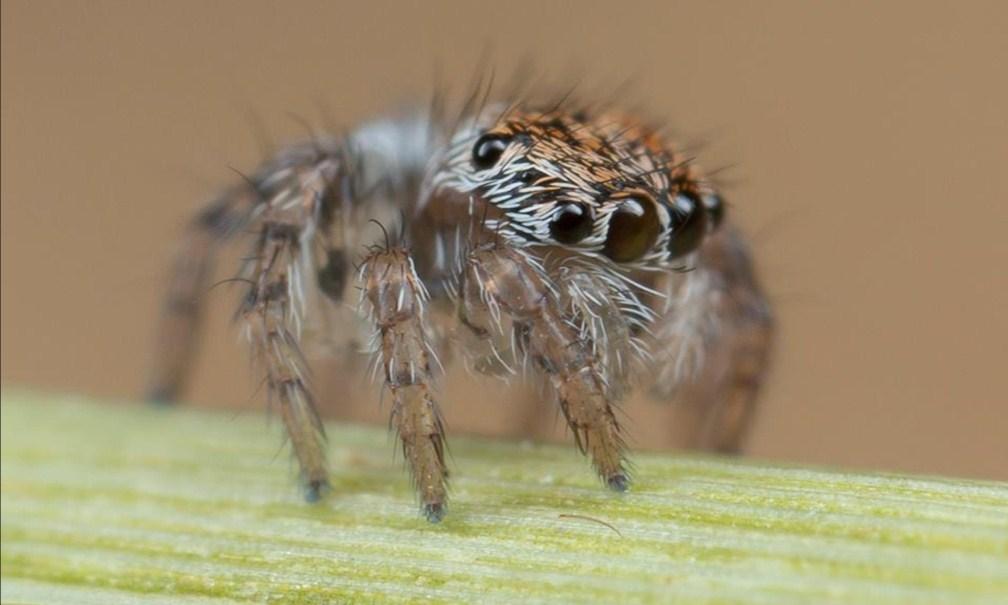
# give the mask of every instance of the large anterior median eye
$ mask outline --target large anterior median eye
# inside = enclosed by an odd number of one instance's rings
[[[669,239],[668,248],[672,258],[676,258],[690,253],[697,249],[702,242],[707,230],[707,214],[701,200],[692,192],[684,191],[677,194],[673,200],[670,210],[671,221],[670,225],[672,232]]]
[[[485,170],[494,166],[499,160],[510,141],[510,137],[499,134],[488,133],[479,137],[474,145],[472,153],[472,162],[475,168],[479,170]]]
[[[623,199],[610,217],[607,235],[603,250],[604,255],[617,262],[630,262],[638,260],[654,246],[660,232],[660,224],[654,202],[645,196],[635,196]]]

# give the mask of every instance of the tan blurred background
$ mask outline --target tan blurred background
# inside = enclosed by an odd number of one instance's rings
[[[260,157],[250,115],[258,115],[278,141],[305,135],[293,113],[320,125],[319,99],[346,125],[410,98],[427,98],[433,75],[464,86],[484,50],[505,67],[531,55],[546,74],[576,73],[603,84],[639,75],[628,100],[669,121],[686,140],[708,142],[700,160],[707,166],[728,165],[734,214],[752,235],[764,283],[775,302],[781,327],[774,371],[748,450],[757,457],[850,466],[1008,479],[1008,242],[1008,77],[1008,4],[655,2],[645,4],[520,2],[477,3],[6,2],[2,10],[2,379],[4,384],[127,398],[140,393],[171,244],[185,218],[234,175],[228,166],[251,169]],[[228,322],[235,296],[220,288],[208,297],[212,309],[189,401],[251,409],[260,405],[242,348]],[[562,434],[551,414],[540,414],[517,398],[487,397],[499,387],[492,382],[449,387],[445,409],[452,432]],[[659,447],[673,436],[669,407],[634,401],[627,410],[638,447]],[[356,418],[381,418],[375,387],[363,387],[364,397],[326,397],[326,410]],[[323,363],[317,370],[329,393],[338,381]]]

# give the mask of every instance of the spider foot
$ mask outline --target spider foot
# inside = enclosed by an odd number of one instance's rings
[[[319,501],[328,493],[330,486],[326,479],[317,479],[306,482],[304,489],[304,497],[307,503],[314,503]]]
[[[630,479],[623,473],[616,473],[606,478],[606,483],[608,488],[613,491],[622,493],[628,491],[630,484]]]
[[[443,518],[446,512],[446,508],[443,503],[428,503],[423,505],[422,510],[424,517],[431,523],[439,523]]]

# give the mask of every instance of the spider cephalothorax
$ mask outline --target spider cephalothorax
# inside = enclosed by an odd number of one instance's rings
[[[626,266],[661,268],[697,249],[707,233],[717,225],[722,211],[720,199],[684,156],[664,145],[658,133],[629,116],[608,112],[593,116],[585,111],[523,111],[513,107],[489,121],[474,120],[458,130],[450,142],[445,163],[437,168],[434,185],[477,194],[505,214],[502,221],[490,220],[488,226],[531,243],[555,245],[589,255],[604,257]],[[484,113],[494,116],[492,109]]]
[[[735,230],[724,223],[722,199],[698,168],[643,122],[625,114],[557,106],[545,111],[517,103],[471,109],[452,122],[431,113],[366,123],[343,137],[323,137],[284,150],[199,215],[175,267],[150,394],[157,399],[171,398],[180,388],[189,359],[198,301],[216,243],[243,233],[254,232],[239,280],[250,285],[239,314],[290,437],[309,499],[316,499],[328,484],[323,440],[301,350],[302,326],[313,323],[312,299],[339,308],[354,276],[360,293],[358,321],[371,328],[375,367],[392,399],[392,416],[427,519],[437,521],[445,512],[444,431],[433,390],[442,353],[453,350],[480,372],[512,375],[522,366],[543,378],[577,441],[606,485],[621,492],[629,485],[624,443],[614,409],[629,388],[641,382],[662,399],[684,386],[707,409],[710,420],[700,445],[731,451],[738,448],[762,377],[771,330],[769,309],[753,276],[748,251]],[[348,273],[353,258],[361,259],[353,276]]]

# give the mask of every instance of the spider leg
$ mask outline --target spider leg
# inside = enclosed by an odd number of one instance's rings
[[[738,232],[726,225],[710,236],[699,251],[696,270],[681,275],[670,292],[668,307],[656,326],[656,382],[651,392],[660,399],[681,398],[699,413],[694,445],[699,448],[737,454],[754,418],[756,399],[767,372],[774,330],[771,308],[756,280],[748,248]]]
[[[444,457],[445,444],[444,427],[437,404],[432,394],[433,378],[430,361],[433,355],[430,338],[424,326],[424,307],[429,295],[415,272],[412,256],[404,249],[397,247],[373,248],[362,264],[358,275],[363,301],[376,328],[378,359],[384,374],[384,386],[390,391],[393,401],[390,422],[399,436],[404,457],[409,464],[425,517],[431,522],[439,522],[445,513],[447,472]]]
[[[254,361],[265,373],[271,406],[277,406],[298,463],[307,501],[316,501],[328,486],[323,429],[308,382],[309,371],[299,343],[304,302],[301,283],[304,278],[302,247],[309,244],[303,240],[305,233],[310,232],[313,221],[310,213],[288,213],[284,216],[274,216],[269,210],[262,222],[252,258],[249,262],[249,278],[252,284],[238,313],[252,348]]]
[[[190,369],[200,315],[200,300],[206,289],[215,254],[222,242],[241,233],[253,231],[254,243],[237,280],[250,285],[237,314],[252,348],[254,362],[264,371],[271,404],[278,408],[300,469],[306,500],[317,500],[328,485],[322,428],[308,383],[308,368],[300,344],[309,280],[315,280],[314,245],[325,244],[324,233],[334,200],[344,155],[338,141],[327,141],[289,147],[268,162],[241,187],[236,188],[199,214],[193,222],[172,270],[166,308],[160,324],[155,358],[147,392],[149,400],[171,401],[180,393]]]
[[[341,302],[344,276],[348,264],[346,250],[355,244],[365,217],[357,216],[357,208],[369,217],[381,216],[380,211],[397,217],[401,200],[415,199],[415,183],[424,172],[433,142],[428,131],[428,123],[424,115],[411,115],[396,119],[368,122],[343,137],[322,136],[283,149],[237,186],[201,212],[189,225],[169,277],[169,290],[158,329],[153,366],[146,385],[146,399],[168,403],[181,395],[190,372],[200,318],[201,302],[220,243],[241,233],[245,227],[258,225],[272,209],[299,205],[314,212],[313,221],[305,226],[317,230],[317,240],[327,255],[315,279],[321,292],[337,303]],[[337,241],[330,240],[334,223],[345,233]],[[302,249],[306,256],[313,256],[317,251]]]
[[[593,345],[564,313],[552,283],[539,264],[528,254],[503,242],[477,246],[469,255],[462,275],[460,313],[466,326],[477,326],[485,333],[502,330],[502,318],[510,320],[520,348],[546,376],[581,452],[589,456],[595,469],[607,486],[616,491],[626,491],[629,482],[625,458],[625,446],[602,369],[593,352]],[[489,322],[497,325],[479,326]]]
[[[314,321],[318,306],[338,307],[342,301],[350,249],[358,244],[364,222],[383,213],[398,215],[417,197],[416,188],[435,143],[429,133],[427,117],[419,114],[365,123],[343,136],[319,136],[283,149],[244,180],[246,184],[221,198],[196,218],[173,269],[167,310],[159,328],[158,349],[148,391],[150,398],[163,401],[176,398],[188,373],[199,316],[199,300],[204,292],[218,244],[236,234],[248,234],[254,242],[237,280],[250,285],[237,314],[252,348],[254,362],[264,372],[271,405],[277,407],[298,462],[307,500],[317,500],[328,485],[323,430],[308,380],[309,369],[302,352],[302,333],[308,338],[319,325]],[[443,498],[431,497],[429,503],[443,506]]]
[[[145,389],[145,397],[149,402],[168,403],[175,401],[184,388],[189,376],[196,347],[195,342],[202,315],[201,299],[213,270],[214,262],[219,245],[237,232],[246,222],[249,210],[257,201],[257,194],[249,187],[242,187],[232,191],[205,207],[189,224],[170,270],[168,293],[165,298],[157,329],[155,353]]]
[[[592,344],[592,352],[605,383],[611,401],[620,401],[630,390],[636,372],[649,356],[644,336],[656,315],[633,289],[635,282],[590,263],[568,260],[559,268],[555,282],[561,294],[561,301],[569,312],[568,318],[579,328],[581,336]]]

